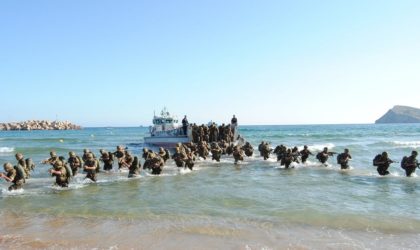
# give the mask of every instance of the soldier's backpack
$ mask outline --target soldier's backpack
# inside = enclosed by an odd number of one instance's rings
[[[319,153],[316,155],[316,159],[321,160],[322,155],[321,157],[321,155],[323,154]]]
[[[84,163],[83,159],[79,156],[76,156],[76,157],[79,161],[80,162],[80,166],[83,167]]]
[[[68,178],[72,178],[73,176],[73,172],[71,168],[68,164],[64,164],[64,166],[66,170],[66,177]]]
[[[401,168],[406,169],[407,162],[408,158],[407,156],[404,156],[401,161]]]
[[[32,160],[31,158],[28,158],[25,160],[27,168],[32,171],[35,169],[35,165]]]
[[[25,180],[26,176],[26,175],[23,168],[18,164],[19,165],[14,166],[14,168],[16,171],[18,178],[21,179]]]
[[[337,155],[337,164],[341,164],[342,160],[344,156],[343,153],[341,153]]]
[[[114,161],[114,154],[110,152],[108,152],[108,155],[111,163],[112,162]]]
[[[373,166],[379,166],[379,164],[377,163],[381,158],[381,154],[379,154],[375,156],[373,160]]]

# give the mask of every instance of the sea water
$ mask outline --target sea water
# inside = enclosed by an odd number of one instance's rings
[[[0,163],[9,162],[15,163],[14,154],[20,152],[34,160],[36,169],[21,191],[7,192],[8,183],[0,180],[0,248],[88,248],[125,249],[129,248],[152,249],[389,249],[417,249],[420,244],[420,178],[415,176],[408,178],[397,163],[390,165],[390,176],[380,177],[371,163],[376,154],[387,151],[391,159],[398,161],[404,156],[420,148],[420,124],[364,125],[244,126],[240,127],[240,134],[254,146],[254,154],[236,166],[232,157],[224,156],[219,163],[206,159],[198,159],[193,171],[178,169],[172,160],[168,161],[161,176],[153,176],[144,170],[139,178],[127,179],[127,172],[118,172],[114,163],[114,170],[108,173],[98,173],[98,183],[90,183],[81,172],[72,180],[69,188],[60,188],[53,186],[54,179],[47,173],[50,166],[39,164],[43,159],[48,158],[50,149],[67,158],[69,151],[74,151],[80,155],[86,147],[99,156],[99,149],[114,151],[117,145],[126,145],[131,152],[140,157],[147,128],[88,128],[78,131],[0,131]],[[290,147],[307,145],[314,154],[326,147],[331,151],[340,152],[348,148],[352,157],[349,170],[340,170],[335,157],[330,157],[328,166],[320,165],[312,155],[307,164],[295,164],[293,169],[283,169],[273,154],[266,162],[258,153],[257,146],[262,141],[268,141],[272,147],[282,144]]]

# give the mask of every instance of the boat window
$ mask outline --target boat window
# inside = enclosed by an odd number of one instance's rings
[[[156,119],[154,123],[157,124],[162,124],[162,120],[158,119]]]

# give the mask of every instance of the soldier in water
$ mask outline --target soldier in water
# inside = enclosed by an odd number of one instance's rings
[[[262,156],[263,156],[264,160],[265,160],[269,159],[270,155],[271,152],[273,151],[270,146],[268,142],[264,142],[261,146],[261,151],[260,151]],[[260,149],[260,147],[258,148]]]
[[[72,170],[73,177],[74,176],[78,173],[79,168],[81,168],[83,164],[82,159],[73,152],[69,152],[69,157],[67,161],[67,162]]]
[[[163,160],[166,164],[166,162],[170,157],[169,151],[168,150],[163,148],[164,147],[160,147],[159,150],[158,155],[159,153],[159,155]]]
[[[337,163],[340,164],[342,170],[343,169],[347,169],[349,168],[348,161],[352,159],[351,155],[349,153],[349,149],[345,148],[343,153],[339,154],[337,157]]]
[[[332,156],[337,153],[333,152],[329,152],[327,147],[324,147],[323,151],[319,152],[316,156],[316,157],[322,164],[326,164],[327,160],[328,160],[329,156]]]
[[[164,160],[159,155],[155,153],[152,153],[149,155],[150,167],[152,171],[152,175],[158,175],[162,172],[164,164]]]
[[[254,149],[253,149],[252,145],[248,142],[246,142],[244,146],[241,148],[243,149],[246,156],[251,157],[253,154]]]
[[[232,152],[234,159],[234,164],[238,164],[239,161],[243,161],[244,159],[244,153],[240,146],[234,146],[233,150],[233,154]]]
[[[390,159],[389,160],[388,153],[386,152],[384,152],[381,154],[376,155],[376,156],[373,161],[373,165],[377,167],[377,171],[379,175],[384,176],[390,174],[388,170],[389,167],[391,163],[393,163],[395,162]]]
[[[114,158],[113,159],[113,154],[102,149],[100,151],[101,155],[100,160],[101,161],[104,163],[103,169],[105,170],[103,171],[108,171],[112,170],[113,166]]]
[[[53,176],[56,177],[55,182],[55,184],[61,187],[68,187],[69,181],[69,176],[71,176],[71,173],[68,173],[66,167],[65,169],[64,162],[58,157],[56,157],[50,164],[53,166],[51,167],[53,168],[49,169],[49,173]]]
[[[131,178],[139,176],[140,172],[140,168],[141,166],[137,156],[135,156],[129,168],[129,171],[128,178]]]
[[[211,144],[211,148],[212,160],[217,160],[215,161],[220,162],[221,154],[222,156],[222,150],[219,145],[215,142],[212,142]]]
[[[303,150],[300,151],[301,159],[302,163],[306,163],[307,159],[308,159],[309,155],[313,155],[309,150],[307,145],[304,145],[304,146]]]
[[[281,159],[281,165],[284,165],[286,169],[288,169],[293,161],[293,154],[291,149],[289,148],[287,148],[285,153]]]
[[[179,148],[181,147],[176,147],[175,152],[172,157],[172,158],[175,162],[177,167],[184,167],[185,162],[187,159],[187,157],[185,153]]]
[[[125,155],[125,151],[123,147],[121,146],[117,146],[117,150],[112,154],[116,157],[117,157],[118,161],[118,167],[120,170],[123,166],[123,160]]]
[[[0,178],[2,178],[9,182],[13,183],[8,189],[9,191],[22,189],[25,182],[25,178],[24,169],[19,166],[20,165],[13,167],[14,166],[10,163],[5,163],[3,166],[5,173],[0,173]]]
[[[84,163],[84,169],[87,173],[86,178],[90,179],[95,182],[97,181],[96,175],[96,171],[97,165],[96,161],[94,158],[92,153],[88,153],[86,159],[86,160]]]
[[[406,172],[406,176],[409,177],[414,173],[417,167],[419,167],[419,164],[416,158],[418,154],[418,152],[416,151],[412,151],[411,155],[409,157],[405,156],[403,158],[401,162],[401,166]]]
[[[122,168],[126,168],[129,169],[132,164],[134,160],[134,159],[130,152],[129,151],[125,151],[125,155],[122,160]]]
[[[25,179],[28,179],[30,176],[30,170],[26,163],[26,162],[22,153],[17,153],[15,156],[15,157],[18,162],[17,164],[23,169],[24,169],[25,175]]]

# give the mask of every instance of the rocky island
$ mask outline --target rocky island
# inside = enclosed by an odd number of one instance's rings
[[[374,122],[377,124],[388,123],[420,123],[420,109],[407,106],[402,106],[396,105],[380,118]]]
[[[82,127],[71,123],[67,121],[58,121],[38,120],[30,120],[26,121],[20,122],[0,123],[0,130],[34,130],[78,130],[82,128]]]

